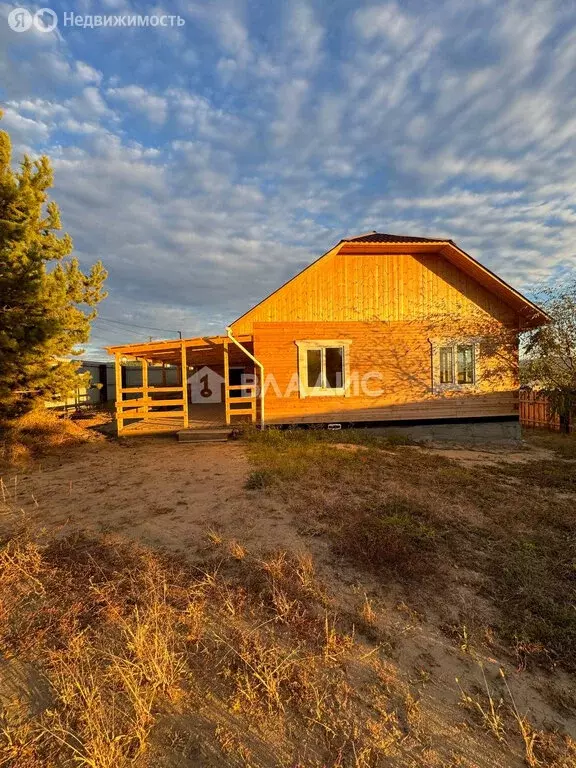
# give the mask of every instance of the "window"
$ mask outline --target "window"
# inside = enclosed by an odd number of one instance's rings
[[[456,384],[461,385],[474,384],[476,379],[475,352],[475,344],[455,344],[448,346],[441,346],[439,350],[439,378],[440,384]]]
[[[326,387],[335,389],[344,387],[344,371],[343,367],[344,361],[344,349],[341,347],[328,347],[324,349],[324,363],[325,383]]]
[[[307,350],[307,384],[308,388],[324,389],[339,389],[343,388],[344,374],[343,366],[344,358],[344,351],[342,347],[322,347],[317,349],[312,348]]]
[[[459,345],[457,348],[457,380],[458,384],[469,384],[474,383],[474,345]]]
[[[307,349],[307,386],[310,388],[322,388],[322,357],[324,350],[320,349]]]
[[[346,389],[348,354],[349,341],[317,341],[296,341],[299,351],[299,387],[301,396],[320,395],[347,395]]]
[[[440,350],[440,383],[445,384],[454,382],[453,359],[453,347],[442,347]]]

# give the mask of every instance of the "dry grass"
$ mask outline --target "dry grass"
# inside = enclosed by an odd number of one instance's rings
[[[195,740],[200,765],[236,765],[377,766],[386,757],[408,753],[418,765],[423,744],[416,715],[419,705],[409,685],[384,664],[381,655],[358,643],[327,597],[308,555],[274,552],[262,560],[251,556],[237,541],[215,542],[202,569],[173,561],[136,546],[110,539],[42,534],[39,539],[26,530],[6,532],[0,552],[0,652],[5,659],[26,667],[50,692],[40,711],[15,711],[5,696],[1,696],[0,765],[16,768],[74,764],[94,768],[155,764],[156,748],[177,721],[190,730],[199,716],[204,736]]]
[[[531,768],[546,766],[550,768],[572,768],[576,763],[576,742],[568,736],[561,740],[555,739],[553,734],[538,730],[529,719],[528,715],[520,713],[513,693],[503,670],[498,670],[502,690],[497,692],[490,687],[482,664],[479,663],[482,679],[482,685],[472,692],[465,691],[457,680],[461,696],[461,704],[499,743],[506,744],[513,739],[520,737],[523,751],[524,763]]]
[[[255,508],[269,495],[291,508],[302,536],[317,538],[333,571],[342,572],[342,581],[328,581],[326,560],[320,569],[316,549],[261,551],[214,526],[199,540],[196,559],[180,560],[117,538],[60,530],[44,531],[32,528],[18,511],[18,489],[4,486],[0,504],[0,767],[17,768],[164,766],[295,768],[457,768],[487,768],[498,765],[576,768],[576,744],[526,708],[519,687],[544,664],[549,671],[576,667],[576,627],[566,597],[573,594],[574,506],[548,487],[518,485],[515,470],[472,468],[416,448],[352,433],[350,450],[342,450],[342,433],[251,434],[248,444],[258,478],[246,492]],[[460,685],[435,673],[438,658],[457,660]],[[418,634],[424,642],[419,655],[406,662],[404,637]],[[471,596],[489,605],[489,620],[466,605]],[[15,674],[26,679],[27,696],[17,694],[9,682]],[[457,604],[449,619],[433,612]],[[491,675],[473,662],[490,658]],[[562,693],[563,707],[573,708],[573,696]],[[493,674],[501,666],[519,673]]]
[[[73,419],[50,410],[39,407],[14,421],[0,430],[0,466],[22,466],[27,464],[33,459],[55,450],[68,446],[77,445],[103,438],[99,434],[87,431],[82,425]]]
[[[545,430],[533,429],[526,432],[526,437],[532,445],[554,451],[560,458],[567,459],[576,459],[576,433],[568,434],[557,432],[549,432]]]
[[[572,460],[559,457],[554,461],[538,461],[494,467],[470,467],[453,460],[415,448],[396,447],[374,437],[367,437],[368,451],[339,451],[330,446],[329,436],[314,440],[318,433],[273,432],[251,437],[248,444],[257,472],[265,471],[267,479],[265,491],[279,496],[302,519],[302,531],[325,535],[331,540],[334,552],[356,566],[374,573],[383,584],[399,583],[406,585],[408,595],[415,595],[408,582],[425,575],[432,594],[453,578],[445,571],[449,562],[481,575],[479,594],[501,612],[496,625],[492,628],[496,643],[505,643],[523,668],[532,660],[551,668],[558,664],[573,672],[576,668],[576,613],[574,609],[574,563],[576,556],[576,510],[566,491],[574,488],[576,470]]]
[[[505,721],[502,712],[504,702],[502,698],[495,697],[490,689],[483,667],[481,667],[483,682],[483,688],[475,693],[469,693],[463,689],[458,678],[456,681],[460,689],[462,705],[475,716],[479,718],[481,725],[493,734],[499,742],[504,741],[505,733]]]

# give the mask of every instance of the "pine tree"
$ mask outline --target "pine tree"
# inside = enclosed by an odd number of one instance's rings
[[[78,260],[70,257],[74,246],[69,235],[57,236],[61,226],[58,205],[48,200],[48,191],[54,182],[50,160],[45,156],[33,161],[26,156],[16,172],[11,167],[11,142],[8,134],[0,130],[0,420],[7,420],[28,410],[38,401],[70,396],[83,380],[78,371],[79,364],[66,358],[83,353],[78,346],[89,340],[91,320],[97,315],[94,308],[105,296],[103,286],[107,274],[100,261],[86,275],[81,271]]]

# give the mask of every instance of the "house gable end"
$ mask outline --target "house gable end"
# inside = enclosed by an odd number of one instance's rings
[[[441,249],[449,241],[398,243],[354,243],[343,241],[232,324],[233,333],[252,333],[254,322],[296,322],[373,321],[400,322],[419,321],[439,316],[460,318],[473,315],[494,318],[503,323],[517,325],[518,311],[445,255]]]

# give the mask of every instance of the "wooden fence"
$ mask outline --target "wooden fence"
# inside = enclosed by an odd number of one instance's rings
[[[570,432],[574,431],[574,421],[567,418],[562,418],[557,414],[553,413],[548,396],[539,392],[528,390],[520,390],[519,395],[519,410],[520,420],[523,427],[532,428],[543,428],[553,431],[557,431]]]

